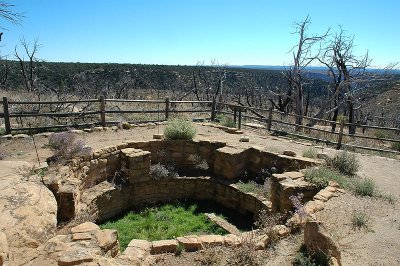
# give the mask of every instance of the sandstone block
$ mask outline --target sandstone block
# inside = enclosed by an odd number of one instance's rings
[[[312,200],[314,201],[310,201],[305,204],[305,209],[307,213],[312,214],[324,209],[324,202],[323,202],[319,200]]]
[[[179,244],[183,245],[185,251],[195,251],[200,250],[202,246],[201,242],[198,237],[199,236],[188,236],[178,237],[177,240]]]
[[[296,179],[303,178],[304,176],[304,174],[300,172],[296,172],[292,171],[293,172],[286,172],[283,174],[289,177],[292,179]]]
[[[327,199],[328,200],[333,197],[333,193],[325,189],[321,190],[317,195],[319,195]]]
[[[90,240],[92,237],[93,236],[89,233],[75,233],[73,234],[72,235],[72,241],[73,241]]]
[[[313,197],[313,200],[318,200],[324,202],[326,202],[328,199],[324,197],[320,194],[319,193]]]
[[[109,229],[106,229],[102,230],[96,231],[95,235],[99,246],[105,253],[109,253],[107,252],[111,250],[114,252],[111,252],[111,256],[113,256],[117,255],[119,246],[117,241],[118,239],[118,235],[116,230]]]
[[[176,240],[160,240],[158,241],[154,241],[152,242],[152,246],[151,253],[154,254],[169,253],[173,253],[176,251],[178,243]]]
[[[128,247],[137,248],[149,253],[150,253],[151,249],[152,243],[146,240],[134,239],[132,239],[128,245]]]
[[[64,266],[75,265],[93,261],[93,255],[84,248],[79,247],[75,247],[61,253],[59,257],[58,258],[58,265]]]
[[[213,246],[218,245],[223,245],[224,243],[224,237],[220,235],[202,235],[198,237],[201,242],[203,247]]]
[[[95,231],[100,229],[99,226],[91,222],[86,222],[71,228],[71,233],[81,233]]]
[[[241,241],[240,237],[239,237],[236,235],[233,234],[229,234],[224,236],[224,245],[227,246],[237,246],[241,245]]]

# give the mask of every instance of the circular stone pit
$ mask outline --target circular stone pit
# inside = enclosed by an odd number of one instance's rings
[[[306,195],[305,200],[310,200],[318,191],[304,180],[292,172],[318,163],[308,158],[288,156],[266,151],[260,147],[240,148],[228,146],[223,142],[200,140],[195,141],[167,140],[128,142],[104,148],[87,157],[73,159],[70,165],[60,169],[60,174],[55,178],[45,180],[46,185],[50,188],[56,197],[58,206],[58,223],[66,223],[67,227],[79,221],[92,221],[99,223],[132,209],[148,204],[181,200],[203,200],[212,201],[226,208],[234,210],[245,215],[251,215],[255,221],[261,211],[285,211],[292,207],[287,204],[287,198],[300,192]],[[198,250],[204,245],[213,244],[236,245],[253,233],[231,234],[224,236],[183,236],[176,239],[149,242],[144,240],[133,240],[122,256],[133,256],[142,260],[147,254],[156,254],[176,250],[178,244],[182,244],[187,251]],[[252,193],[245,193],[239,190],[234,183],[245,172],[256,173],[263,169],[273,167],[279,172],[271,180],[271,202],[267,199]],[[181,172],[192,173],[199,161],[192,158],[198,158],[207,165],[207,173],[211,176],[173,177],[162,179],[154,179],[150,174],[150,165],[158,163],[173,164]],[[290,229],[280,224],[275,230],[282,236],[289,234]],[[265,237],[257,240],[259,248],[264,248],[266,244]],[[68,239],[84,237],[71,232]],[[103,252],[104,256],[115,257],[114,253]],[[107,234],[97,228],[96,234]],[[284,175],[288,170],[294,178]],[[114,232],[107,231],[111,236]],[[292,183],[283,177],[288,177]],[[92,239],[87,234],[86,238]]]

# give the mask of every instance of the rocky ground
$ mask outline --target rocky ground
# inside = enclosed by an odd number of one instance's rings
[[[357,197],[348,192],[331,200],[325,205],[325,209],[317,214],[317,218],[323,222],[333,237],[339,244],[342,254],[343,265],[400,265],[400,163],[398,159],[363,154],[356,154],[361,164],[359,176],[373,179],[382,192],[392,194],[397,198],[393,205],[379,198]],[[0,161],[0,257],[7,248],[2,241],[6,236],[9,255],[9,265],[24,265],[38,256],[42,243],[53,236],[57,230],[56,225],[56,202],[52,194],[42,183],[40,177],[31,174],[31,166],[38,164],[33,142],[31,138],[23,138],[8,140],[2,139],[0,143],[0,151],[5,153],[5,158]],[[286,150],[291,150],[301,155],[302,151],[309,148],[310,143],[301,143],[286,139],[277,138],[257,130],[248,129],[244,130],[245,135],[249,137],[250,143],[239,142],[240,135],[229,134],[219,129],[206,126],[198,125],[198,138],[204,138],[223,141],[236,146],[260,146],[272,151],[279,152]],[[95,149],[129,140],[151,140],[153,133],[162,132],[162,127],[153,126],[137,127],[129,130],[105,131],[81,134],[88,145]],[[273,248],[263,252],[266,265],[289,265],[302,240],[302,235],[298,234],[282,241]],[[180,256],[168,255],[158,255],[147,263],[161,265],[202,265],[204,256],[210,257],[206,250],[198,253],[184,253]],[[46,146],[48,139],[44,136],[36,136],[35,141],[38,148],[39,161],[43,162],[52,153]],[[368,219],[367,228],[353,229],[351,223],[351,217],[354,212],[364,212]],[[319,145],[318,149],[333,155],[336,151]],[[218,251],[229,257],[232,251],[222,249]]]

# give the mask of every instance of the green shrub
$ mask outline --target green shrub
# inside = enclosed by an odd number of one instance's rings
[[[316,149],[314,148],[310,148],[303,151],[303,157],[313,158],[313,159],[317,158],[317,153],[318,153]]]
[[[379,193],[378,197],[382,199],[387,201],[389,203],[393,205],[396,201],[397,200],[395,196],[393,194],[389,193]]]
[[[374,133],[375,137],[384,139],[388,139],[393,138],[393,133],[389,131],[380,129],[376,129]]]
[[[218,114],[217,116],[217,120],[218,120],[220,124],[226,127],[236,128],[234,127],[236,127],[236,123],[234,122],[233,118],[222,114]]]
[[[343,151],[344,152],[337,153],[334,157],[327,160],[327,165],[337,170],[341,173],[345,175],[354,176],[357,172],[359,170],[360,164],[358,160],[355,156],[354,154]]]
[[[304,173],[305,175],[305,180],[316,185],[316,186],[320,188],[324,188],[328,185],[329,181],[333,181],[337,182],[340,186],[345,188],[349,186],[349,182],[348,178],[339,172],[325,166],[320,166],[322,167],[314,167],[306,169]]]
[[[253,181],[250,181],[246,183],[239,181],[237,184],[239,190],[245,193],[249,193],[250,192],[264,197],[268,197],[269,192],[266,186],[259,184]]]
[[[293,261],[293,265],[298,266],[322,266],[329,265],[330,256],[329,256],[321,251],[315,252],[311,254],[307,250],[305,246],[306,245],[302,245],[299,250],[299,251]]]
[[[393,147],[391,148],[397,151],[400,151],[400,142],[396,142],[398,143],[392,143],[391,147]]]
[[[362,227],[367,228],[367,224],[369,220],[369,218],[365,212],[362,212],[358,211],[353,213],[351,222],[354,229],[356,228],[359,229],[364,228]]]
[[[357,195],[364,196],[368,196],[372,197],[377,195],[376,190],[376,186],[373,180],[364,178],[366,179],[359,180],[354,183],[354,191],[356,194]]]
[[[5,135],[5,131],[6,133],[5,128],[0,128],[0,136],[3,135]]]
[[[184,140],[192,140],[196,134],[196,129],[193,123],[193,122],[190,121],[186,119],[172,119],[174,120],[169,120],[164,130],[164,135],[166,139],[177,140],[179,139]]]

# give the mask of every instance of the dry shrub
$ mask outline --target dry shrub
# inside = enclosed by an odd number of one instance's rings
[[[327,165],[333,168],[341,173],[345,175],[352,176],[354,176],[357,172],[359,170],[360,166],[359,160],[356,158],[354,154],[349,153],[345,151],[337,153],[333,158],[328,159],[326,162]]]
[[[212,247],[208,248],[205,248],[207,249],[201,251],[201,255],[197,260],[197,261],[201,266],[218,265],[224,265],[224,252],[221,247]]]
[[[90,147],[85,146],[84,140],[79,137],[76,133],[69,131],[58,133],[52,134],[49,138],[49,147],[53,150],[54,154],[52,158],[53,161],[62,162],[66,162],[77,156],[86,156],[91,154],[92,150]]]
[[[252,235],[250,237],[243,239],[242,244],[233,248],[231,256],[228,257],[226,261],[226,265],[239,266],[253,266],[264,265],[260,257],[257,253],[257,251],[255,243],[255,239]]]
[[[280,238],[276,230],[272,229],[277,225],[284,224],[287,218],[287,214],[275,213],[269,213],[269,212],[265,210],[261,210],[258,217],[257,221],[255,222],[255,226],[259,229],[261,233],[267,236],[268,236],[268,241],[269,245],[272,245],[276,243]]]

